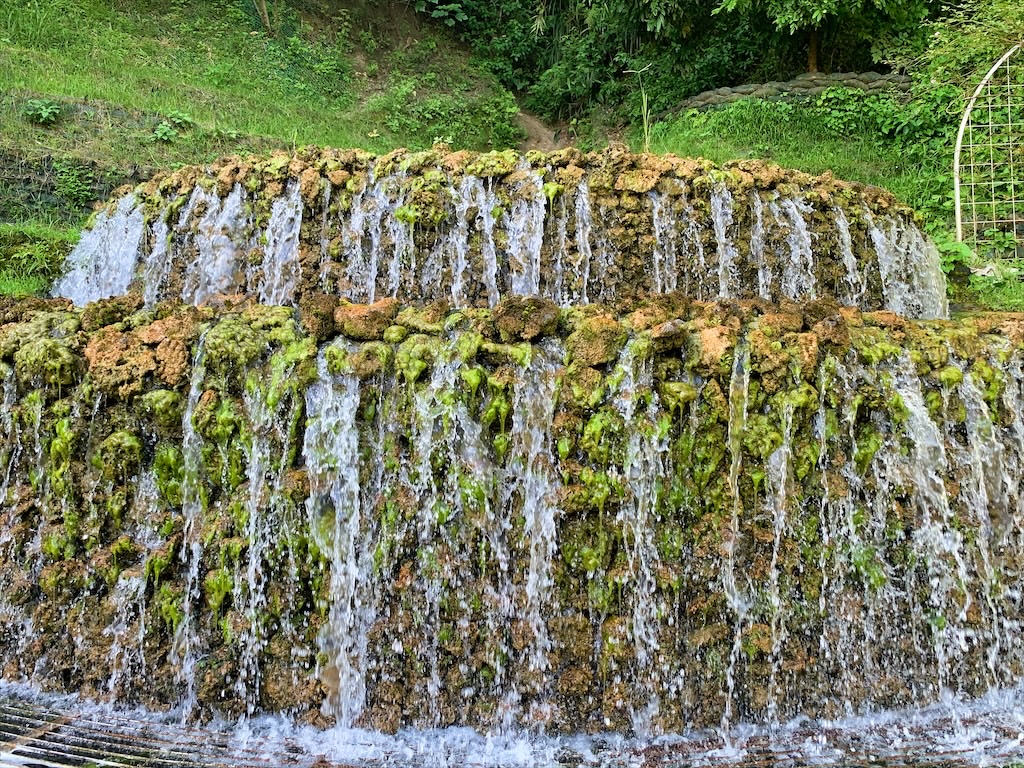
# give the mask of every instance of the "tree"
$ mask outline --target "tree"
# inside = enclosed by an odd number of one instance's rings
[[[808,35],[807,71],[818,72],[822,32],[827,23],[862,24],[880,17],[892,24],[903,24],[909,21],[922,22],[927,14],[926,0],[723,0],[714,13],[724,11],[763,12],[779,31],[788,30],[791,35],[802,31]]]

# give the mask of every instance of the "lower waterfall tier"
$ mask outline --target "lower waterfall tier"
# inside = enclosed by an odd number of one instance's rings
[[[947,691],[974,695],[1021,679],[1024,557],[1024,316],[980,315],[958,321],[915,322],[885,312],[863,313],[825,301],[778,306],[756,301],[694,302],[666,293],[619,314],[599,304],[567,309],[537,298],[508,298],[490,310],[348,304],[324,295],[307,297],[302,310],[245,303],[213,309],[166,302],[146,310],[134,295],[75,308],[59,300],[0,303],[0,665],[3,679],[195,712],[289,711],[310,722],[355,724],[390,732],[404,725],[532,726],[554,731],[609,730],[651,732],[856,712],[936,701]]]

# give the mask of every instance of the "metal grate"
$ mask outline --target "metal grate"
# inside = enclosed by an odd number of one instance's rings
[[[1024,50],[1018,44],[1000,58],[977,87],[964,112],[957,139],[954,172],[957,237],[985,258],[1024,258]]]

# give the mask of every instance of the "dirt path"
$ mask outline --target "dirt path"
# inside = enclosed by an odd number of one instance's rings
[[[556,130],[532,114],[520,111],[516,118],[517,123],[526,132],[527,137],[519,146],[519,151],[536,150],[547,152],[567,146],[568,142],[565,139],[565,132]]]

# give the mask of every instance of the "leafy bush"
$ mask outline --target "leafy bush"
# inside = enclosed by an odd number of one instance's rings
[[[63,113],[63,108],[60,103],[47,99],[42,99],[34,98],[27,101],[22,111],[22,115],[29,121],[37,125],[46,126],[51,126],[57,123]]]

